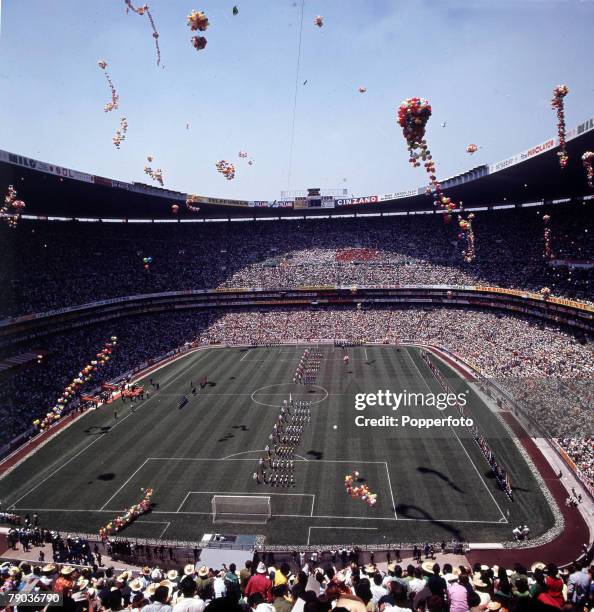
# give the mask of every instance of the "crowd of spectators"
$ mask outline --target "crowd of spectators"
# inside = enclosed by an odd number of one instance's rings
[[[42,349],[45,354],[40,363],[33,362],[20,368],[14,368],[4,373],[0,386],[0,447],[31,427],[32,421],[45,413],[54,405],[64,388],[84,365],[94,358],[96,353],[111,336],[116,335],[119,340],[111,359],[99,372],[97,380],[86,386],[85,391],[104,381],[109,381],[147,362],[183,345],[197,336],[213,315],[183,312],[172,315],[166,313],[123,319],[113,323],[105,323],[74,330],[69,333],[30,342],[29,348],[11,349],[15,352]]]
[[[541,210],[530,209],[478,213],[474,225],[476,240],[476,260],[470,264],[463,261],[457,245],[454,224],[444,224],[442,218],[426,215],[373,218],[189,224],[153,224],[21,222],[15,231],[0,226],[0,238],[5,246],[0,278],[3,287],[0,318],[44,311],[113,297],[163,291],[225,287],[285,288],[308,285],[385,285],[408,284],[492,285],[538,291],[547,285],[555,295],[591,301],[594,271],[586,269],[553,268],[543,259],[544,243]],[[551,211],[552,249],[556,258],[591,263],[594,250],[594,223],[591,206],[577,205]],[[144,257],[153,258],[148,270],[143,266]]]
[[[226,314],[211,325],[201,337],[203,342],[218,342],[276,344],[290,338],[303,340],[338,339],[353,342],[357,340],[387,342],[416,341],[443,347],[465,358],[485,376],[503,387],[519,400],[535,422],[539,423],[545,434],[557,438],[593,485],[594,449],[590,435],[594,414],[594,350],[591,342],[576,337],[558,327],[513,315],[477,311],[423,308],[358,310],[354,309],[321,309],[285,310],[232,313]]]
[[[594,354],[591,342],[574,336],[560,328],[520,316],[470,310],[434,308],[366,309],[337,308],[291,308],[263,311],[163,313],[119,320],[63,334],[58,338],[45,338],[43,347],[31,344],[30,349],[42,349],[47,353],[40,364],[34,363],[9,373],[0,388],[0,416],[4,426],[0,432],[0,442],[6,442],[30,427],[32,421],[54,403],[64,385],[76,374],[76,364],[84,364],[108,336],[117,335],[119,340],[113,357],[101,373],[101,380],[110,380],[188,342],[243,344],[276,344],[292,340],[308,341],[322,339],[344,341],[348,343],[363,341],[395,342],[414,341],[440,346],[462,356],[483,374],[505,388],[520,401],[548,435],[555,437],[584,473],[591,478],[594,464],[591,430],[594,402]]]
[[[0,591],[17,591],[23,593],[57,592],[63,596],[63,609],[79,612],[138,610],[145,612],[333,612],[556,612],[585,612],[594,605],[594,568],[578,561],[568,570],[560,572],[556,565],[535,564],[529,569],[517,563],[512,569],[476,564],[472,567],[462,565],[455,567],[448,563],[441,566],[433,561],[403,566],[392,562],[382,569],[372,562],[361,566],[354,561],[333,563],[327,556],[317,562],[292,567],[287,563],[268,566],[256,555],[239,570],[233,562],[211,569],[199,561],[167,571],[155,564],[138,572],[127,571],[117,572],[111,567],[106,568],[95,563],[81,567],[51,563],[38,565],[25,561],[17,565],[7,562],[0,564]]]

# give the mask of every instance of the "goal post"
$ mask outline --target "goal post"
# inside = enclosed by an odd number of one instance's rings
[[[239,523],[262,524],[266,523],[272,517],[271,506],[271,496],[242,495],[214,495],[212,499],[212,511],[213,523]]]

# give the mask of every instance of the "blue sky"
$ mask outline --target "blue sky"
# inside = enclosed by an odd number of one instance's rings
[[[155,156],[154,166],[163,168],[167,187],[206,195],[252,199],[276,199],[288,185],[288,164],[301,0],[148,0],[160,35],[163,69],[157,67],[148,18],[125,12],[125,0],[2,0],[2,27],[0,41],[0,148],[57,164],[126,181],[151,182],[143,172],[147,153]],[[434,109],[426,135],[442,178],[479,164],[495,162],[556,134],[556,118],[549,104],[553,87],[565,82],[571,90],[565,101],[568,128],[594,114],[594,76],[590,66],[594,48],[594,0],[306,0],[290,189],[347,187],[356,195],[388,193],[427,184],[423,171],[409,167],[405,144],[395,120],[396,107],[407,96],[428,97]],[[207,49],[199,53],[190,46],[186,16],[193,9],[205,11],[210,20]],[[103,107],[111,95],[97,60],[104,59],[120,96],[120,110],[104,114]],[[118,152],[110,141],[123,114],[129,122],[128,137]],[[222,158],[237,164],[236,179],[228,182],[215,170],[215,163]],[[464,150],[471,141],[483,148],[471,158]],[[251,167],[236,154],[245,149],[255,161]],[[314,27],[313,18],[324,15],[325,27]],[[367,94],[357,93],[360,85],[367,87]],[[235,3],[240,14],[231,15]]]

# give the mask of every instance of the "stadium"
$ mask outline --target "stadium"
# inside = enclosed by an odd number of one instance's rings
[[[0,323],[0,593],[58,593],[67,610],[116,610],[162,604],[178,610],[355,610],[521,610],[525,592],[532,609],[582,610],[591,608],[594,547],[594,194],[587,152],[594,151],[594,116],[565,127],[562,86],[553,96],[560,127],[542,125],[541,140],[499,161],[492,159],[447,178],[436,178],[426,100],[408,97],[397,111],[419,187],[353,194],[352,187],[307,187],[260,200],[171,189],[148,155],[144,173],[158,185],[93,174],[93,167],[68,167],[18,151],[0,150],[0,187],[6,195],[0,217],[2,246]],[[221,160],[216,170],[228,180],[235,179],[235,165]],[[192,31],[206,29],[204,13],[187,16]],[[113,144],[124,153],[127,130],[122,123]],[[98,62],[112,90],[112,106],[119,101],[105,62]],[[160,63],[158,23],[148,11]],[[460,585],[470,593],[460,608],[454,606]],[[126,7],[143,18],[149,9]],[[233,19],[248,8],[233,7]],[[206,43],[192,42],[200,54]]]

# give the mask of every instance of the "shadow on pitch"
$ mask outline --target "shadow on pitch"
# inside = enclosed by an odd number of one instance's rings
[[[312,457],[316,460],[320,460],[322,459],[324,455],[323,452],[310,450],[306,454]]]
[[[400,504],[393,508],[399,517],[414,519],[421,519],[426,520],[436,526],[450,533],[456,540],[462,540],[461,532],[456,528],[446,522],[434,519],[428,512],[417,506],[413,506],[404,504]]]
[[[456,491],[460,493],[464,493],[465,492],[461,489],[445,475],[439,471],[434,469],[420,466],[416,468],[420,473],[434,475],[444,482],[450,487]]]
[[[112,426],[108,425],[109,426],[93,426],[83,430],[84,433],[88,435],[99,435],[105,433],[106,433],[110,430]]]

